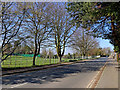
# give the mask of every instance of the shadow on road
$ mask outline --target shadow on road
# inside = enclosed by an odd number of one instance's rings
[[[36,83],[41,84],[47,82],[60,82],[54,79],[58,78],[62,78],[66,77],[71,74],[78,73],[89,73],[93,71],[97,71],[99,70],[101,66],[103,66],[106,61],[106,59],[104,60],[98,59],[100,60],[91,61],[87,61],[82,63],[78,63],[70,65],[63,66],[52,68],[47,69],[43,70],[37,71],[26,73],[19,74],[8,76],[2,77],[2,84],[5,85],[11,85],[16,84],[27,83],[25,82],[30,83]]]

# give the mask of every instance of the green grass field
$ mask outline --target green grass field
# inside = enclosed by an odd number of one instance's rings
[[[12,57],[8,57],[6,61],[5,59],[5,61],[1,63],[2,68],[8,68],[21,67],[28,67],[32,66],[33,59],[32,61],[33,57],[29,57],[19,56],[10,56]],[[50,64],[50,62],[49,58],[45,59],[46,58],[36,57],[36,65],[46,65]],[[55,64],[60,62],[58,61],[60,60],[56,59],[51,58],[51,64]],[[67,62],[70,60],[68,59],[63,59],[65,58],[61,59],[65,61],[63,62]]]

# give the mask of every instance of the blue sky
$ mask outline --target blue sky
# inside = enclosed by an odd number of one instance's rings
[[[99,38],[101,39],[97,39],[99,40],[100,47],[104,48],[105,47],[110,47],[112,51],[114,48],[114,46],[108,42],[110,41],[106,39],[107,40],[103,39]]]

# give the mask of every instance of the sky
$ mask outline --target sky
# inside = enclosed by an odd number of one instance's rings
[[[112,51],[114,48],[114,46],[108,42],[110,41],[106,39],[107,40],[103,39],[99,38],[101,39],[98,39],[100,46],[100,47],[104,48],[105,47],[110,47]]]

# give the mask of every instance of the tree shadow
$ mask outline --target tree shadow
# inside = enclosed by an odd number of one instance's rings
[[[59,81],[55,79],[59,78],[63,78],[68,77],[68,75],[76,73],[89,73],[94,71],[98,71],[99,70],[101,66],[103,66],[106,61],[99,60],[97,61],[90,61],[79,63],[74,64],[70,65],[61,66],[53,68],[46,69],[42,70],[36,71],[25,73],[18,74],[9,76],[2,77],[2,84],[5,85],[11,85],[24,83],[28,82],[26,83],[33,83],[42,84],[46,82],[59,82]]]

